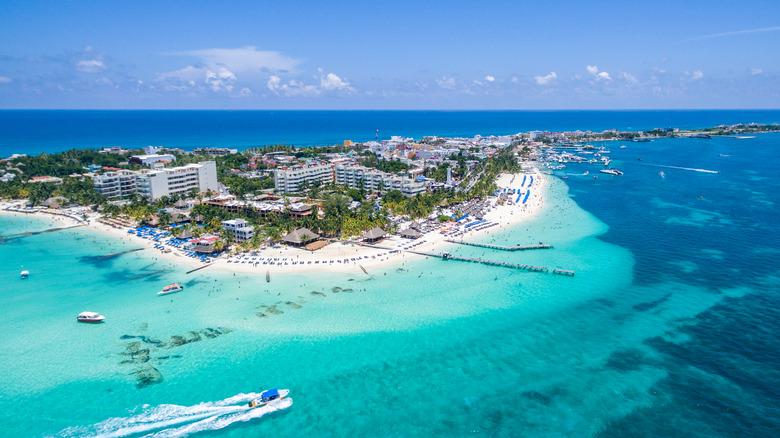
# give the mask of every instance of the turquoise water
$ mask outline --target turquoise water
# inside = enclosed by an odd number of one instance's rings
[[[577,271],[573,278],[449,261],[417,259],[365,275],[273,275],[269,284],[263,276],[203,271],[192,274],[159,261],[144,251],[103,259],[97,257],[135,247],[80,228],[7,240],[0,247],[0,276],[6,279],[0,302],[7,312],[0,338],[0,379],[4,382],[0,404],[0,424],[9,436],[203,436],[240,437],[271,433],[281,436],[770,436],[779,432],[778,272],[777,203],[777,134],[754,139],[670,140],[644,144],[610,143],[614,166],[626,172],[623,177],[591,176],[599,168],[570,166],[561,172],[570,178],[551,182],[542,214],[510,230],[485,236],[482,240],[508,244],[550,243],[555,249],[509,253],[470,247],[451,248],[457,254]],[[260,390],[271,387],[290,388],[292,400],[277,409],[248,411],[242,405]],[[0,236],[48,227],[45,220],[1,215]],[[76,324],[75,315],[88,309],[108,316],[105,325]],[[140,388],[138,370],[158,369],[161,382]],[[186,291],[162,298],[154,293],[172,281],[184,282]],[[719,170],[718,175],[650,166],[664,165]],[[22,265],[32,273],[27,281],[17,279]],[[176,346],[174,335],[193,342]]]

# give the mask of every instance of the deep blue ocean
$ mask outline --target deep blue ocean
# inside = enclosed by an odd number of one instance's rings
[[[422,259],[364,274],[275,275],[269,284],[263,275],[199,271],[191,275],[142,251],[108,259],[98,258],[133,246],[83,229],[0,240],[1,305],[5,311],[0,343],[0,428],[9,436],[286,436],[693,437],[770,437],[780,435],[780,223],[780,134],[759,134],[755,138],[665,139],[647,143],[603,142],[621,176],[602,175],[594,164],[571,164],[552,175],[542,214],[527,223],[483,238],[493,243],[511,245],[545,241],[553,250],[510,253],[462,246],[451,249],[459,255],[576,270],[572,278],[488,266]],[[674,126],[666,112],[532,112],[539,125],[519,121],[514,129],[508,120],[530,113],[478,113],[468,117],[503,114],[503,122],[460,123],[469,114],[460,112],[445,124],[460,135],[507,133],[537,129],[648,128]],[[723,123],[774,122],[780,112],[691,112],[674,112],[681,127],[701,127]],[[280,411],[247,411],[240,406],[256,391],[273,385],[291,389],[292,402]],[[150,362],[165,378],[160,384],[137,388],[138,365],[124,364],[134,341],[149,349]],[[230,328],[230,333],[178,347],[156,347],[142,339],[162,339],[216,327]],[[0,236],[50,227],[46,220],[0,214]],[[399,113],[388,113],[399,120],[396,136],[445,135],[425,126],[426,112],[404,121]],[[111,318],[100,326],[77,325],[72,319],[82,310],[97,310]],[[124,144],[125,130],[84,136],[85,144]],[[154,293],[173,280],[186,283],[186,291],[161,300]],[[283,313],[259,319],[257,309],[276,304]],[[174,112],[193,126],[208,113]],[[431,126],[442,126],[449,112],[435,112]],[[358,131],[345,128],[333,137],[357,139]],[[290,137],[310,135],[303,127],[290,130]],[[33,272],[27,281],[17,279],[22,267]],[[169,139],[173,141],[177,127],[161,136]],[[31,138],[32,145],[51,141]]]
[[[339,144],[345,140],[360,141],[387,139],[394,135],[416,138],[433,135],[442,136],[504,135],[535,130],[561,131],[568,130],[590,130],[599,132],[607,129],[642,130],[657,128],[698,128],[737,123],[780,123],[780,110],[719,110],[697,111],[670,110],[636,111],[148,111],[141,110],[131,111],[2,110],[0,114],[0,158],[16,153],[37,154],[43,152],[57,152],[73,148],[98,148],[116,146],[139,148],[151,145],[182,148],[186,150],[205,146],[243,148],[283,143],[297,146]]]

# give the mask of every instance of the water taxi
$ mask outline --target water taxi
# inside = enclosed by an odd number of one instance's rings
[[[264,406],[273,401],[283,399],[289,394],[289,390],[285,389],[271,389],[262,392],[259,397],[249,402],[249,407],[252,408],[260,407]]]
[[[21,279],[25,279],[28,278],[29,274],[29,272],[28,270],[25,270],[21,271]]]
[[[77,322],[98,323],[104,321],[105,317],[99,313],[86,311],[81,313],[77,317]]]
[[[157,295],[165,295],[175,293],[180,291],[184,289],[183,288],[182,286],[176,283],[174,283],[164,287],[159,293],[158,291]]]

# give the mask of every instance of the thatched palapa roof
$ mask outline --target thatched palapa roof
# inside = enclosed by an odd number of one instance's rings
[[[362,237],[366,240],[375,240],[384,237],[386,234],[386,232],[380,228],[376,227],[372,229],[365,232]]]
[[[297,245],[304,244],[319,237],[319,235],[308,229],[304,228],[299,228],[289,233],[281,239],[283,243],[288,243]]]
[[[413,239],[419,238],[422,234],[420,232],[411,228],[402,231],[400,235],[401,237]]]

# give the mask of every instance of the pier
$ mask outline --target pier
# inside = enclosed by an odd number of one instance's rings
[[[97,257],[99,259],[104,259],[114,257],[128,253],[140,251],[145,249],[147,248],[136,248],[138,249],[133,249],[116,253],[106,255]]]
[[[186,272],[186,274],[190,274],[190,273],[198,271],[205,268],[209,266],[207,263],[206,265],[198,267]]]
[[[482,259],[454,256],[448,253],[439,254],[415,251],[408,250],[407,252],[419,255],[441,258],[443,260],[451,260],[460,261],[483,264],[483,265],[494,266],[523,270],[531,272],[547,273],[550,272],[549,268],[544,267],[502,262]],[[555,269],[551,273],[562,275],[573,276],[575,271]]]
[[[551,245],[540,244],[536,245],[528,245],[506,246],[489,244],[469,242],[463,241],[458,241],[449,239],[445,239],[446,242],[465,245],[499,250],[506,251],[523,251],[528,250],[547,249],[551,249],[554,247]]]

